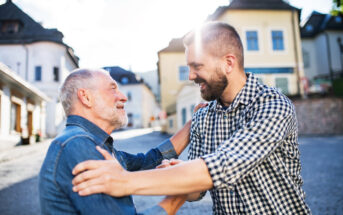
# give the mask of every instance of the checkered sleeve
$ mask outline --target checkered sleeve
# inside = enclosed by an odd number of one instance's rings
[[[190,146],[189,150],[188,159],[191,160],[201,157],[202,153],[203,155],[201,148],[201,137],[199,128],[200,116],[202,113],[200,109],[196,114],[193,115],[192,120],[190,138]],[[202,199],[205,195],[207,191],[203,191],[205,192],[201,192],[199,196],[196,200],[191,200],[194,201],[198,201]]]
[[[290,101],[284,98],[272,98],[264,98],[263,102],[259,102],[249,111],[253,112],[251,120],[249,121],[234,133],[228,140],[224,141],[220,148],[217,149],[214,153],[202,156],[202,158],[206,164],[213,181],[214,187],[218,189],[227,188],[231,188],[238,181],[248,174],[265,159],[272,152],[279,146],[282,141],[294,126],[293,125],[295,118],[294,108]]]

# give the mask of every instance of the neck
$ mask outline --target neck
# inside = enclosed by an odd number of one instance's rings
[[[77,112],[72,112],[71,115],[75,115],[80,116],[88,120],[99,127],[100,128],[108,134],[110,135],[113,131],[115,128],[114,126],[109,123],[95,117],[93,117],[92,113],[90,113],[87,111],[79,111]]]
[[[225,89],[221,97],[220,96],[220,100],[224,106],[229,106],[233,101],[237,95],[242,89],[245,86],[247,78],[245,73],[243,72],[245,71],[234,71],[228,75],[228,85]]]

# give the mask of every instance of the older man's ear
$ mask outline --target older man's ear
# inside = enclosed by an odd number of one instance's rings
[[[90,91],[86,89],[81,89],[83,88],[79,89],[78,90],[77,95],[80,102],[84,105],[88,107],[91,107],[92,105],[92,95]]]

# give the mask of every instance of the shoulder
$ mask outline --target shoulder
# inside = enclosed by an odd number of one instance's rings
[[[268,87],[264,85],[261,85],[262,91],[261,89],[260,93],[255,102],[255,106],[256,105],[263,109],[263,111],[270,113],[284,114],[286,115],[295,113],[295,109],[293,104],[289,98],[280,92],[276,89],[272,87]]]
[[[96,149],[96,142],[92,135],[88,133],[81,129],[70,129],[69,131],[65,132],[61,135],[55,139],[54,143],[60,145],[60,152],[58,158],[59,163],[68,165],[74,165],[85,160],[104,159],[101,155]]]
[[[198,111],[193,114],[192,121],[198,121],[204,119],[208,113],[209,113],[211,109],[215,108],[216,104],[216,102],[214,101],[210,101],[212,102],[209,102],[207,106],[199,109]]]

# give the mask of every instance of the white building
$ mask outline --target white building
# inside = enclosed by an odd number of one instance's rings
[[[311,84],[308,89],[309,93],[314,92],[319,92],[327,90],[326,87],[331,86],[331,81],[335,78],[343,75],[343,16],[333,16],[329,14],[322,14],[314,11],[302,24],[301,30],[302,48],[304,64],[304,71],[306,76]]]
[[[2,148],[11,147],[6,143],[11,143],[20,142],[20,140],[26,141],[27,143],[31,143],[35,141],[35,136],[45,132],[45,103],[50,100],[45,94],[24,80],[17,74],[2,63],[0,61],[0,149]]]
[[[123,69],[119,67],[105,67],[104,69],[110,72],[110,74],[115,81],[119,84],[119,90],[125,94],[128,100],[125,104],[125,109],[127,113],[128,117],[128,127],[135,128],[144,128],[151,127],[159,125],[158,116],[160,109],[156,100],[155,96],[151,90],[143,81],[137,80],[136,75],[132,72]]]
[[[136,73],[148,86],[151,90],[155,96],[157,101],[159,102],[160,100],[160,88],[158,79],[158,75],[156,70],[153,70],[151,71]]]
[[[52,100],[46,104],[46,132],[47,136],[51,137],[56,135],[60,129],[64,127],[62,107],[58,99],[58,88],[61,83],[70,72],[72,70],[78,67],[78,59],[74,54],[72,49],[63,42],[63,34],[56,29],[46,29],[36,22],[19,8],[9,0],[4,4],[0,6],[0,61],[5,64],[18,75],[48,95]]]

